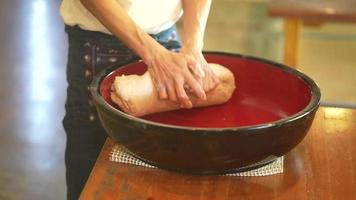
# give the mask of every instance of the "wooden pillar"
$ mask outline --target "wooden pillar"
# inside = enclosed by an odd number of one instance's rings
[[[302,24],[301,20],[297,19],[285,19],[285,23],[284,25],[285,29],[284,58],[284,63],[292,67],[296,67],[297,66],[298,54],[299,34]]]

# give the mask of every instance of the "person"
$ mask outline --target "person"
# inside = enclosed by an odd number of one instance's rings
[[[108,66],[116,65],[120,66],[142,58],[152,76],[160,98],[174,101],[184,108],[191,108],[192,104],[187,94],[188,90],[203,100],[207,98],[205,93],[213,89],[218,85],[219,81],[207,64],[202,52],[204,32],[212,0],[83,0],[63,0],[59,11],[65,24],[65,30],[68,36],[67,92],[67,97],[65,107],[66,112],[63,120],[63,124],[67,137],[65,156],[67,191],[67,199],[78,199],[93,166],[107,136],[98,119],[97,114],[89,93],[89,84],[96,73]],[[183,21],[182,45],[178,36],[175,24],[181,17]]]

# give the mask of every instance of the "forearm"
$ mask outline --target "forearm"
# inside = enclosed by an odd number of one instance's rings
[[[183,17],[183,48],[191,50],[202,51],[203,47],[203,41],[205,29],[210,9],[211,4],[211,0],[182,0],[183,8],[184,12]]]
[[[148,69],[153,78],[154,83],[161,99],[168,99],[172,101],[178,101],[180,105],[187,108],[191,108],[192,104],[185,90],[185,84],[189,87],[196,96],[202,99],[207,99],[203,88],[190,72],[193,67],[192,64],[194,61],[192,57],[185,54],[172,52],[167,50],[135,24],[135,23],[121,6],[114,0],[81,0],[82,4],[110,31],[128,46],[132,50],[143,59],[148,66]],[[186,24],[188,30],[190,29],[193,31],[196,38],[200,38],[201,31],[204,32],[205,23],[202,23],[204,19],[205,8],[204,4],[199,3],[193,7],[187,6],[187,22],[192,18],[198,19],[194,23],[188,22]],[[201,13],[197,16],[194,15],[197,10]],[[204,26],[199,25],[199,28],[194,28],[198,24],[204,24]],[[188,0],[185,4],[189,4]],[[189,40],[186,40],[189,44]]]
[[[153,53],[159,49],[163,49],[163,47],[146,33],[139,27],[135,23],[128,15],[124,9],[114,0],[81,0],[81,2],[102,24],[111,32],[116,36],[123,42],[132,50],[146,62],[148,63],[151,58]]]

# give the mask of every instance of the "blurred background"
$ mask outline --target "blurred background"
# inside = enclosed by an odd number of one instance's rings
[[[64,106],[66,87],[65,73],[66,67],[67,42],[63,24],[58,13],[60,0],[33,0],[29,1],[11,0],[1,0],[0,5],[0,38],[1,42],[0,51],[0,93],[1,97],[0,110],[0,199],[65,199],[64,155],[65,141],[65,135],[61,123],[64,112]],[[319,84],[322,92],[322,100],[324,105],[329,105],[347,107],[356,107],[356,24],[344,22],[325,22],[315,24],[311,26],[303,25],[300,30],[300,35],[297,62],[297,68],[311,77]],[[212,6],[205,37],[205,50],[223,51],[256,56],[265,58],[279,62],[283,62],[284,42],[284,19],[280,17],[272,17],[268,15],[269,0],[214,0]]]

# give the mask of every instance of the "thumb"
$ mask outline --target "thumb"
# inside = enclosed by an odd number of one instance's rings
[[[192,74],[196,76],[201,78],[205,76],[205,74],[200,63],[195,60],[196,59],[189,58],[187,63],[188,67]]]

